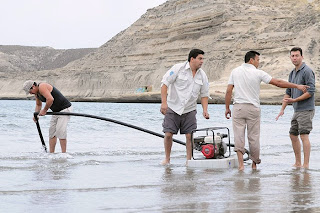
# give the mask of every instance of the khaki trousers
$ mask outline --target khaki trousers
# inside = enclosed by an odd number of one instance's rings
[[[233,123],[234,139],[235,146],[234,150],[242,152],[244,155],[245,151],[245,131],[247,128],[247,137],[249,145],[250,159],[257,164],[261,163],[260,156],[260,108],[255,106],[251,104],[234,104],[233,108],[232,123]]]

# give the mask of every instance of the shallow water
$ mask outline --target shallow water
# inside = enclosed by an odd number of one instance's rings
[[[309,170],[293,169],[294,158],[288,133],[290,118],[293,112],[291,106],[287,108],[286,113],[278,122],[274,120],[281,106],[262,106],[261,147],[261,163],[256,171],[251,171],[251,161],[245,162],[245,171],[239,172],[236,168],[219,170],[198,168],[194,169],[185,167],[185,147],[178,144],[173,145],[172,157],[170,166],[159,165],[164,156],[163,139],[146,133],[115,124],[90,118],[72,117],[68,129],[68,154],[61,154],[59,144],[56,146],[57,154],[46,154],[42,149],[36,126],[32,120],[35,101],[10,101],[0,100],[0,127],[1,136],[0,151],[0,212],[160,212],[320,212],[320,165],[319,126],[320,122],[318,118],[319,108],[317,106],[313,132],[310,136],[312,147]],[[77,103],[73,103],[74,112],[90,114],[118,120],[160,133],[163,116],[159,112],[159,104]],[[198,105],[198,128],[221,126],[229,127],[232,134],[231,121],[224,118],[224,105],[209,105],[210,120],[202,119],[201,106]],[[50,116],[40,118],[40,124],[45,140],[48,146],[48,131]],[[184,136],[177,135],[176,139],[183,140]]]

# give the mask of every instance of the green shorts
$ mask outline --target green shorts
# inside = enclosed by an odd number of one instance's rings
[[[291,127],[289,133],[296,136],[304,134],[308,134],[311,132],[312,128],[312,120],[314,116],[315,112],[315,110],[309,110],[307,111],[303,111],[295,112],[291,120]]]

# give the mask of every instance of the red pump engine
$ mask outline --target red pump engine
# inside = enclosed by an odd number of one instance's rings
[[[227,150],[227,146],[226,143],[225,143],[221,140],[229,135],[217,133],[216,135],[212,135],[202,136],[195,138],[194,139],[194,148],[199,151],[201,151],[204,156],[208,159],[217,158],[224,158],[224,154],[225,154]]]
[[[207,145],[203,145],[202,148],[201,152],[202,152],[204,156],[208,159],[214,158],[215,153],[217,149],[217,146],[215,146],[212,144],[205,144]]]

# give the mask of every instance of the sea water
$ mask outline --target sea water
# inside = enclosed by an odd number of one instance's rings
[[[320,212],[320,147],[319,142],[320,132],[319,107],[316,107],[313,130],[309,138],[312,145],[309,170],[292,168],[294,157],[288,132],[293,111],[291,106],[287,107],[284,115],[277,122],[275,119],[281,106],[261,106],[261,163],[256,171],[252,171],[250,160],[245,162],[245,170],[241,173],[237,168],[221,169],[189,168],[185,166],[186,161],[185,146],[175,143],[172,148],[171,165],[167,166],[159,165],[164,156],[163,139],[153,135],[113,123],[84,117],[71,117],[68,129],[68,142],[67,153],[62,153],[58,142],[55,154],[44,153],[36,126],[32,119],[35,106],[35,101],[17,100],[0,100],[0,212]],[[160,104],[126,103],[97,103],[73,102],[73,112],[105,117],[127,123],[162,134],[162,124],[163,116],[160,112]],[[203,119],[201,105],[198,105],[198,128],[222,126],[230,129],[231,142],[233,143],[232,121],[224,118],[224,105],[209,104],[210,120]],[[45,141],[48,147],[48,131],[51,115],[40,117],[40,125]],[[184,141],[184,135],[178,135],[174,138]]]

